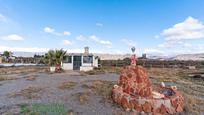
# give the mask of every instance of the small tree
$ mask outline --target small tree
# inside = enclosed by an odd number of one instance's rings
[[[6,58],[9,58],[10,54],[10,52],[8,51],[4,51],[3,54]]]
[[[61,63],[63,60],[66,53],[67,52],[62,49],[58,50],[58,49],[54,50],[49,50],[48,53],[45,54],[44,58],[45,62],[46,62],[51,66],[56,66],[57,71],[58,70],[61,70]]]

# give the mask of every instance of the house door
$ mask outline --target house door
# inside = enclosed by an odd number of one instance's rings
[[[73,56],[73,69],[75,70],[79,70],[81,65],[82,65],[82,61],[81,63],[82,59],[81,61],[81,56]]]

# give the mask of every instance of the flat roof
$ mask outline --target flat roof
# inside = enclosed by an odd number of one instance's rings
[[[87,54],[81,53],[67,53],[66,56],[93,56],[93,54],[91,53]]]

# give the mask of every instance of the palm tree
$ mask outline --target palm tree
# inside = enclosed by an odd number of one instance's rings
[[[55,52],[54,50],[49,50],[47,54],[48,64],[51,66],[55,66],[56,65]]]
[[[55,54],[56,64],[59,65],[60,65],[63,60],[65,55],[66,55],[66,51],[65,51],[62,49],[58,50],[55,50]]]
[[[61,70],[61,62],[62,62],[64,57],[66,53],[67,52],[62,49],[58,50],[58,49],[55,50],[49,50],[47,54],[45,54],[45,62],[48,62],[49,65],[53,67],[54,65],[56,68],[56,70]]]
[[[4,51],[3,54],[7,59],[10,55],[9,51]]]
[[[11,57],[13,53],[8,51],[4,51],[3,54],[5,56],[6,60],[7,63],[9,61],[9,57]]]

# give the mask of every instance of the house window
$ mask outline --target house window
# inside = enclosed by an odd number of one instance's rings
[[[93,56],[83,56],[83,63],[92,63],[93,61]]]
[[[63,62],[64,63],[72,63],[72,56],[65,56]]]

